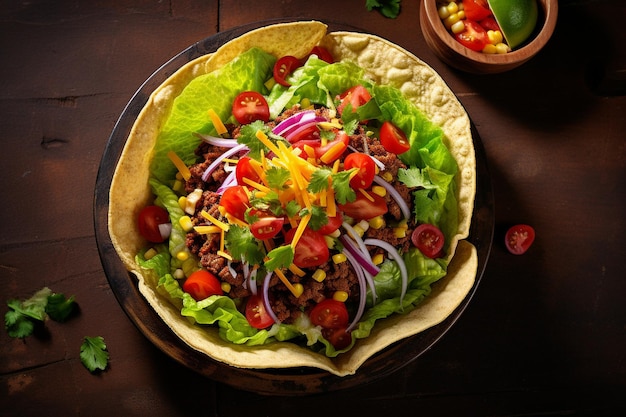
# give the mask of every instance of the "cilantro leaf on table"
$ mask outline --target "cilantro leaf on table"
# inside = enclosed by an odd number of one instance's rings
[[[48,296],[48,302],[45,310],[49,317],[53,320],[58,322],[62,322],[66,321],[75,310],[77,305],[74,299],[74,296],[70,296],[68,299],[63,293],[56,293]]]
[[[366,0],[366,6],[369,12],[376,9],[384,16],[388,18],[395,18],[399,15],[400,11],[400,0]]]
[[[84,366],[91,372],[98,370],[105,370],[108,364],[109,356],[103,337],[99,336],[93,337],[85,336],[80,348],[80,359]]]

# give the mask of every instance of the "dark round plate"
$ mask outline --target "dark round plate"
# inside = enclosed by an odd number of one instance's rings
[[[478,249],[478,270],[475,282],[470,292],[456,310],[443,322],[425,331],[396,343],[366,361],[353,376],[339,377],[322,370],[307,368],[294,368],[278,370],[261,370],[236,368],[214,360],[190,347],[177,337],[150,306],[138,289],[136,280],[125,268],[114,249],[108,231],[109,190],[116,165],[134,122],[153,91],[172,74],[186,63],[202,55],[213,52],[224,43],[255,28],[280,21],[265,21],[228,30],[202,40],[186,49],[166,63],[144,82],[123,111],[112,132],[102,158],[97,177],[94,204],[94,215],[96,239],[101,261],[110,286],[123,309],[139,330],[157,347],[175,360],[193,370],[212,379],[240,389],[273,395],[299,395],[340,390],[373,382],[394,372],[412,362],[436,343],[451,327],[461,315],[478,287],[489,256],[494,229],[494,205],[491,182],[484,150],[478,133],[472,124],[472,128],[477,162],[477,192],[469,240]],[[330,31],[342,30],[359,31],[355,28],[340,24],[327,23]]]

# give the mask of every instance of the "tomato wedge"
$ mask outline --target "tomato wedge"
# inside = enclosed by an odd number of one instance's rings
[[[497,31],[501,30],[497,22],[493,16],[489,16],[477,22],[486,30],[492,30]]]
[[[328,329],[334,329],[347,328],[349,317],[347,309],[344,303],[331,298],[327,298],[316,305],[310,311],[309,316],[313,325],[322,327]]]
[[[273,69],[273,75],[276,82],[288,88],[291,85],[286,79],[294,70],[301,66],[302,66],[302,62],[297,58],[293,56],[284,56],[279,59],[276,62]]]
[[[139,214],[138,221],[138,226],[140,234],[148,241],[154,243],[162,243],[165,239],[161,234],[159,228],[159,224],[165,224],[170,222],[168,212],[160,206],[151,205],[143,208]]]
[[[250,225],[250,231],[257,239],[264,240],[272,238],[278,234],[281,231],[284,224],[284,217],[269,217],[262,217]]]
[[[270,116],[268,103],[264,97],[259,93],[255,91],[244,91],[237,96],[234,101],[232,107],[232,112],[236,120],[241,124],[246,124],[251,123],[257,120],[268,122]]]
[[[466,19],[475,21],[479,21],[487,17],[493,15],[486,0],[463,0],[462,5],[463,3]]]
[[[343,216],[337,211],[337,215],[332,217],[328,217],[328,222],[316,231],[323,235],[327,235],[332,233],[336,231],[342,225],[343,221]]]
[[[333,63],[334,59],[332,55],[326,48],[319,46],[315,46],[309,54],[309,56],[311,55],[315,55],[320,59],[328,63]]]
[[[337,106],[337,110],[341,115],[345,109],[349,104],[352,112],[356,112],[357,108],[367,103],[372,97],[368,90],[362,85],[357,85],[347,90],[339,96],[340,100],[340,104]]]
[[[188,293],[197,301],[205,299],[213,295],[223,295],[223,292],[220,281],[211,273],[206,270],[202,269],[192,273],[185,281],[183,284],[183,290]]]
[[[356,192],[356,200],[342,204],[337,205],[344,214],[356,220],[368,220],[380,215],[387,213],[388,209],[387,204],[384,198],[369,191],[368,195],[373,198],[373,202],[360,192]]]
[[[404,132],[392,123],[386,120],[381,127],[379,135],[382,146],[388,151],[397,155],[404,153],[410,149],[410,145]]]
[[[358,173],[350,179],[350,184],[353,189],[365,189],[370,187],[373,181],[376,171],[376,165],[370,156],[362,153],[350,153],[344,160],[344,168],[346,171],[356,167]]]
[[[534,241],[535,237],[535,230],[531,226],[524,224],[520,224],[510,227],[505,235],[505,244],[509,252],[516,255],[521,255],[527,251]]]
[[[305,268],[319,266],[327,262],[330,256],[328,247],[322,234],[307,227],[295,246],[293,263],[300,268]],[[291,243],[297,230],[293,228],[286,233],[285,238],[285,243]]]
[[[465,29],[461,32],[455,35],[455,38],[464,46],[474,51],[481,52],[488,43],[487,31],[479,24],[473,20],[465,19],[464,21]]]
[[[239,185],[247,185],[244,180],[244,178],[248,178],[248,179],[258,183],[262,181],[256,170],[252,166],[250,162],[251,158],[247,156],[243,156],[238,160],[235,171],[236,178]]]
[[[413,245],[417,247],[423,255],[429,258],[435,258],[443,256],[444,236],[440,229],[431,224],[420,224],[413,232],[411,238]]]
[[[241,220],[245,220],[245,213],[249,205],[249,198],[244,186],[238,185],[227,188],[222,195],[220,200],[219,205],[223,207],[227,213]]]
[[[339,329],[323,329],[322,332],[323,337],[331,343],[336,350],[340,350],[344,349],[348,347],[352,341],[352,337],[346,330],[346,328],[341,328]]]
[[[259,295],[253,295],[248,298],[245,309],[245,315],[247,320],[252,327],[259,329],[264,329],[272,325],[273,325],[274,321],[267,311],[262,299]]]

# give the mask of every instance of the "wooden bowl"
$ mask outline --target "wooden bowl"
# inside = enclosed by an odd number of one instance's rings
[[[467,72],[479,74],[487,74],[505,72],[522,65],[534,56],[543,48],[550,38],[556,25],[558,10],[558,0],[538,0],[539,12],[537,27],[525,45],[506,54],[487,54],[470,50],[459,43],[445,27],[438,14],[437,4],[436,0],[421,0],[420,11],[420,23],[422,32],[427,43],[436,55],[444,62],[453,67]]]

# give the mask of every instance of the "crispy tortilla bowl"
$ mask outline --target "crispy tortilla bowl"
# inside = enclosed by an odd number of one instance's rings
[[[154,89],[136,118],[114,168],[105,204],[98,204],[98,191],[96,198],[96,217],[101,206],[106,206],[106,222],[112,247],[124,266],[135,278],[140,293],[176,337],[193,350],[193,367],[206,369],[205,374],[215,374],[215,366],[227,365],[230,369],[269,372],[282,378],[292,371],[299,375],[320,372],[336,377],[347,377],[355,374],[364,363],[399,342],[439,325],[455,312],[462,308],[475,288],[479,265],[476,247],[466,239],[470,232],[476,194],[476,157],[469,117],[457,99],[441,78],[429,66],[407,51],[381,38],[372,35],[345,31],[327,32],[327,26],[319,22],[309,21],[274,24],[249,31],[227,42],[213,53],[207,53],[190,60]],[[359,340],[351,350],[334,358],[329,358],[289,342],[275,342],[260,346],[239,346],[220,339],[217,328],[198,326],[180,314],[180,308],[157,288],[157,278],[135,263],[135,255],[147,244],[139,235],[136,223],[138,212],[153,199],[148,182],[152,153],[160,128],[168,117],[173,101],[193,78],[216,70],[249,48],[256,46],[279,57],[285,55],[304,56],[317,44],[326,47],[336,59],[350,59],[363,68],[375,83],[395,85],[432,121],[442,128],[446,144],[457,161],[459,169],[456,179],[459,223],[457,232],[450,243],[448,274],[434,285],[431,293],[421,304],[406,314],[397,314],[378,322],[368,338]],[[151,330],[137,323],[142,315],[126,311],[145,333]],[[198,353],[204,355],[210,366],[198,364]],[[190,365],[178,352],[176,359]],[[101,257],[107,249],[100,245]],[[116,294],[119,299],[129,296]]]

